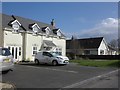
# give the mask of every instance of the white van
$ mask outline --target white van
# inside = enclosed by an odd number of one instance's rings
[[[41,64],[39,63],[43,64],[47,63],[45,64],[51,64],[55,66],[56,65],[61,64],[65,64],[63,65],[69,64],[69,60],[68,57],[59,55],[54,52],[42,51],[44,52],[40,51],[42,52],[38,52],[35,56],[35,60],[34,60],[36,64]]]
[[[11,70],[12,70],[14,66],[14,62],[13,57],[10,52],[8,48],[6,48],[0,47],[0,72],[3,71],[1,72],[6,72],[6,73]]]

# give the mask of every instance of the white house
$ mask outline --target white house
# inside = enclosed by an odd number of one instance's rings
[[[51,51],[64,55],[66,54],[66,41],[65,37],[61,31],[60,29],[55,27],[55,23],[53,19],[51,22],[51,24],[48,24],[41,22],[29,19],[17,16],[11,16],[3,14],[0,14],[1,17],[2,15],[2,24],[0,30],[0,46],[6,47],[9,48],[12,54],[15,59],[20,61],[23,60],[34,60],[34,55],[40,50],[47,50]]]
[[[74,39],[72,38],[71,40],[67,40],[66,45],[67,43],[66,47],[67,51],[67,54],[74,53],[73,51],[76,51],[74,52],[78,55],[116,55],[117,54],[116,50],[110,48],[107,43],[103,37],[95,37],[93,38],[88,38],[78,39]]]

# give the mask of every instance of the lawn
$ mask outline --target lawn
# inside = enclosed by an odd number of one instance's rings
[[[78,63],[79,65],[86,66],[100,67],[118,67],[119,69],[120,65],[120,60],[70,60],[70,62]]]

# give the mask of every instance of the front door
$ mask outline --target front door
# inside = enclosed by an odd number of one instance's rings
[[[12,55],[15,60],[19,60],[19,56],[21,56],[21,47],[17,46],[9,46],[8,48],[10,51]]]
[[[12,47],[11,46],[12,50],[11,52],[15,60],[16,59],[17,61],[18,57],[18,47]]]

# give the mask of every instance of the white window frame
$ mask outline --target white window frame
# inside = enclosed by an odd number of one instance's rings
[[[46,37],[49,37],[50,32],[50,28],[48,27],[47,26],[45,30],[46,32]]]
[[[58,29],[57,34],[57,35],[60,39],[61,36],[61,32],[60,29]]]
[[[32,55],[35,55],[37,53],[37,46],[32,46]],[[35,51],[36,53],[34,53]]]
[[[14,20],[11,24],[12,24],[13,31],[11,32],[15,33],[19,33],[19,29],[21,25],[18,20]],[[15,25],[19,28],[15,28],[14,26]]]
[[[104,55],[105,51],[104,50],[100,50],[100,55]]]
[[[23,48],[19,47],[19,56],[22,56],[22,49]]]
[[[61,47],[57,47],[56,49],[56,53],[59,53],[57,54],[62,55],[62,48]]]
[[[35,23],[32,27],[33,33],[33,35],[37,35],[39,30],[40,30],[40,26],[39,28],[38,24]],[[35,30],[35,26],[37,29],[38,30]]]
[[[19,25],[20,27],[21,25],[21,24],[18,20],[14,20],[11,24],[13,24],[17,22]]]

